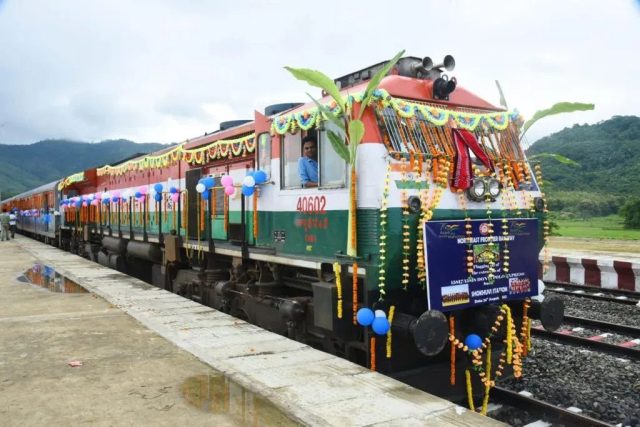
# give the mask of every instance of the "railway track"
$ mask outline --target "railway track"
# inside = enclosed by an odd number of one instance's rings
[[[582,285],[561,282],[549,281],[545,282],[545,290],[560,294],[575,296],[597,300],[630,305],[640,305],[640,293],[636,292],[614,289],[605,289]]]
[[[565,323],[588,327],[591,327],[609,331],[616,333],[633,336],[635,338],[640,338],[640,328],[632,326],[617,324],[580,317],[565,315],[564,318]]]
[[[497,386],[491,389],[490,397],[492,402],[496,404],[514,407],[526,412],[531,416],[538,418],[537,425],[544,426],[554,425],[577,426],[610,426],[610,424],[582,414],[580,408],[563,408],[535,398],[530,393],[513,391]]]
[[[546,339],[552,339],[564,343],[582,346],[596,351],[605,352],[610,354],[635,360],[640,360],[640,339],[636,339],[615,344],[609,343],[602,340],[605,336],[601,334],[588,337],[582,337],[573,335],[574,331],[570,329],[564,329],[558,332],[545,331],[541,326],[536,326],[531,328],[532,335]]]

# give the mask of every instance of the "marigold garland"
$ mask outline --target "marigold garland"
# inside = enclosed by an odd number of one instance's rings
[[[409,284],[410,275],[409,270],[410,232],[410,227],[408,222],[409,218],[409,213],[406,190],[402,189],[401,192],[402,220],[402,256],[403,254],[402,263],[402,279],[401,281],[403,289],[406,290]],[[401,180],[404,185],[407,181],[406,170],[406,159],[403,157],[401,161]]]
[[[376,371],[376,339],[373,335],[370,339],[370,370],[375,371]]]
[[[358,264],[354,261],[352,268],[353,273],[352,276],[352,320],[354,325],[357,325],[358,297]]]
[[[451,340],[450,357],[450,383],[452,386],[456,384],[456,345],[453,340]],[[449,318],[449,337],[455,337],[455,318],[452,313]]]
[[[481,414],[486,416],[488,405],[488,400],[489,400],[491,385],[489,380],[485,384],[485,392],[482,405]],[[487,378],[491,378],[491,370],[492,366],[491,361],[492,363],[491,356],[492,353],[491,348],[491,343],[490,340],[487,344],[487,352],[485,374]]]
[[[385,108],[390,107],[401,117],[407,119],[419,116],[435,126],[443,126],[451,119],[455,120],[458,127],[471,131],[475,130],[480,125],[502,131],[508,128],[511,123],[518,123],[521,119],[518,111],[506,112],[498,112],[476,113],[457,111],[393,97],[383,89],[376,89],[373,93],[373,102]],[[311,128],[320,117],[317,107],[311,107],[302,111],[288,113],[277,116],[272,120],[271,133],[283,135],[288,132],[294,133],[297,128],[306,129]],[[363,95],[362,91],[347,97],[347,110],[351,109],[354,103],[362,103]],[[321,102],[335,114],[342,115],[343,113],[333,100],[326,103]]]
[[[389,310],[388,319],[389,324],[389,328],[386,335],[386,358],[389,359],[392,357],[392,326],[395,310],[395,305],[392,305]]]
[[[342,319],[343,310],[342,301],[342,294],[341,271],[341,265],[337,262],[333,262],[333,270],[335,274],[336,287],[337,291],[337,318]]]
[[[455,365],[455,351],[458,349],[469,353],[472,357],[472,361],[473,369],[478,372],[479,377],[485,388],[482,408],[480,413],[486,413],[490,389],[495,385],[495,381],[491,379],[491,371],[492,367],[491,356],[492,351],[491,346],[491,339],[497,332],[504,320],[507,337],[504,341],[505,345],[505,350],[499,355],[499,362],[494,374],[496,379],[503,374],[504,367],[508,364],[513,364],[514,377],[519,378],[522,374],[522,358],[524,354],[523,346],[518,339],[515,332],[515,324],[513,321],[509,307],[504,303],[500,308],[500,313],[496,318],[489,334],[484,339],[480,347],[470,351],[466,345],[455,337],[455,330],[454,325],[451,320],[453,316],[449,317],[449,340],[451,343],[451,376],[454,381]],[[471,372],[467,369],[465,372],[467,383],[467,391],[470,409],[475,410],[473,399],[473,394],[471,388]],[[508,342],[511,342],[513,346],[512,361],[509,361],[505,355],[509,350]],[[482,360],[483,354],[486,354],[486,361]],[[456,384],[452,381],[452,385]]]
[[[384,299],[386,293],[385,288],[386,270],[385,272],[386,264],[386,248],[387,232],[386,234],[387,226],[387,210],[390,185],[391,163],[388,163],[385,178],[382,198],[380,212],[380,225],[379,262],[380,264],[378,278],[378,286],[380,295],[380,299]]]
[[[543,212],[545,218],[543,222],[544,255],[543,256],[543,274],[547,272],[549,268],[549,261],[550,259],[548,247],[549,233],[550,229],[549,222],[546,218],[548,213],[547,203],[543,189],[543,184],[542,173],[540,164],[535,164],[535,172],[538,185],[540,189],[542,199],[544,203],[544,208]]]
[[[254,193],[253,194],[253,233],[254,241],[257,241],[258,237],[258,226],[259,228],[258,219],[258,193],[259,189],[255,189]],[[215,189],[214,192],[215,194]]]
[[[512,363],[513,348],[512,347],[513,342],[512,327],[511,327],[513,320],[512,321],[511,311],[509,307],[505,304],[503,304],[502,307],[505,310],[507,319],[506,332],[506,345],[507,363],[510,364]]]
[[[475,411],[475,407],[473,397],[473,392],[472,388],[471,375],[469,369],[467,369],[469,368],[465,369],[466,387],[468,402],[468,403],[470,410]]]

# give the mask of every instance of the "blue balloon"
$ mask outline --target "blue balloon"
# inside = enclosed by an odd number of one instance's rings
[[[255,187],[250,187],[243,185],[242,188],[242,192],[244,196],[249,196],[253,195],[254,191],[255,191]]]
[[[115,203],[119,202],[120,198],[119,196],[113,196],[111,200]]]
[[[464,343],[468,348],[470,350],[475,350],[481,347],[482,345],[482,338],[476,334],[470,334],[465,338]]]
[[[110,202],[110,198],[105,198],[104,200],[103,198],[103,203],[105,204],[109,204]]]
[[[378,335],[384,335],[389,331],[390,325],[388,319],[385,317],[375,317],[372,324],[372,328],[374,332]]]
[[[362,326],[368,326],[372,324],[374,320],[374,313],[371,309],[367,308],[362,308],[358,310],[357,315],[357,322]]]
[[[177,193],[178,191],[179,190],[175,187],[171,187],[169,190],[170,193],[173,194]]]
[[[246,174],[246,176],[250,176],[254,177],[255,180],[254,173],[256,172],[252,171],[248,171]]]
[[[134,194],[136,198],[139,198],[143,195],[138,191],[136,192],[134,193],[136,194]]]
[[[163,187],[161,183],[156,183],[153,188],[156,192],[157,193],[161,193],[163,191]]]
[[[208,191],[204,191],[201,195],[204,200],[209,200],[210,196],[210,192]]]
[[[212,177],[208,177],[203,180],[203,184],[204,184],[206,189],[210,189],[214,186],[215,182],[213,178]]]
[[[78,200],[75,205],[76,205],[77,208],[80,208],[82,205],[82,201],[80,200]]]
[[[254,174],[254,179],[256,183],[257,184],[261,184],[267,181],[267,173],[261,170],[257,170]]]
[[[157,202],[161,202],[162,200],[162,194],[158,193],[157,192],[154,196],[155,201]]]

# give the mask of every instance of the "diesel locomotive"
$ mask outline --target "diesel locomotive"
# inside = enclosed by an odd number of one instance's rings
[[[221,123],[220,130],[187,140],[162,151],[87,170],[2,201],[2,208],[17,211],[19,231],[252,323],[445,396],[473,395],[489,390],[501,368],[518,376],[529,345],[530,318],[539,318],[546,329],[557,329],[564,313],[560,300],[539,300],[539,256],[547,237],[546,208],[539,178],[527,159],[518,138],[522,122],[518,113],[491,105],[447,76],[455,65],[451,56],[435,66],[429,58],[403,57],[393,66],[372,94],[372,100],[363,113],[364,135],[357,147],[357,163],[353,172],[334,147],[328,132],[342,133],[314,102],[276,104],[254,113],[254,118]],[[387,60],[334,80],[350,109],[359,106],[369,79],[386,65]],[[303,187],[298,171],[303,139],[310,134],[317,142],[318,186]],[[343,113],[325,92],[318,102],[339,116]],[[354,219],[355,231],[348,234],[348,222]],[[346,250],[349,243],[358,249],[355,254]],[[485,364],[493,360],[494,373]]]

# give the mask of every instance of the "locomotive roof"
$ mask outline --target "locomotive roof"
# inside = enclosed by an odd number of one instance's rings
[[[31,195],[45,192],[50,191],[55,191],[56,186],[59,180],[51,182],[27,191],[14,196],[4,200],[0,203],[4,203],[23,198]]]
[[[232,128],[219,131],[215,131],[215,132],[187,140],[183,148],[190,149],[203,145],[209,144],[216,141],[230,138],[234,138],[252,132],[254,129],[254,121],[251,121],[244,124]]]
[[[378,87],[385,90],[392,96],[402,98],[437,104],[454,109],[457,108],[467,108],[499,112],[506,111],[504,108],[498,107],[488,102],[458,84],[457,88],[449,95],[450,101],[438,100],[432,98],[432,92],[433,80],[420,80],[408,77],[393,75],[389,75],[382,79],[381,83]],[[364,82],[339,91],[344,96],[361,92],[366,89],[368,82]],[[288,112],[299,112],[315,107],[314,102],[309,102]],[[318,99],[327,102],[332,99],[328,96]]]

